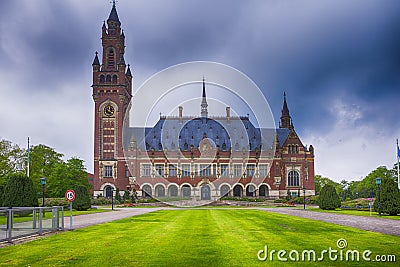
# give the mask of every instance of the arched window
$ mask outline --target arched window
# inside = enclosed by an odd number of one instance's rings
[[[100,83],[104,83],[105,81],[105,76],[104,75],[100,75]]]
[[[108,62],[107,66],[110,68],[114,68],[115,63],[115,59],[114,50],[113,48],[109,48],[108,53]]]
[[[299,173],[297,171],[293,170],[288,173],[288,186],[298,187],[299,185]]]
[[[111,82],[111,75],[107,75],[106,78],[106,82]]]
[[[112,80],[113,83],[117,83],[117,75],[113,75]]]

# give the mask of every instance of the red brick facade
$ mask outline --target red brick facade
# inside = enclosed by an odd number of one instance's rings
[[[100,65],[97,53],[93,63],[93,97],[95,104],[94,157],[94,169],[93,188],[94,195],[110,196],[112,189],[135,191],[139,196],[150,195],[161,198],[182,196],[197,199],[216,199],[222,196],[282,197],[287,195],[288,189],[294,195],[298,195],[305,187],[307,195],[314,195],[314,150],[312,146],[308,148],[304,146],[294,130],[285,96],[279,130],[276,129],[273,155],[265,159],[256,147],[247,151],[246,161],[242,155],[243,149],[234,149],[233,142],[229,148],[214,147],[214,157],[207,168],[201,160],[202,147],[207,148],[206,133],[197,147],[174,149],[158,148],[147,143],[141,146],[133,134],[129,141],[129,145],[125,144],[125,156],[123,148],[123,124],[128,125],[128,116],[132,94],[132,77],[130,69],[126,67],[124,59],[125,40],[114,4],[106,24],[102,29],[102,61]],[[160,117],[159,123],[174,119],[176,124],[188,123],[199,118],[182,118],[182,108],[178,118]],[[227,108],[226,122],[235,121],[252,125],[246,117],[231,118]],[[205,87],[203,83],[203,100],[201,104],[202,117],[207,117],[207,105],[205,93]],[[212,121],[213,117],[206,120]],[[182,155],[187,161],[182,160]]]

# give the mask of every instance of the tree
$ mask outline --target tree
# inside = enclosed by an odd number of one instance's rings
[[[22,149],[17,145],[13,145],[10,141],[4,140],[0,140],[0,184],[7,184],[7,177],[17,173],[20,173],[24,172],[26,159],[26,150]]]
[[[30,177],[32,180],[37,191],[41,188],[40,182],[40,178],[44,177],[48,178],[56,167],[63,162],[62,160],[63,154],[58,153],[52,148],[42,144],[32,147],[30,155]]]
[[[88,179],[88,175],[84,166],[84,161],[80,159],[76,158],[71,158],[66,162],[62,162],[54,164],[54,167],[48,177],[47,190],[47,195],[50,197],[63,197],[66,191],[67,190],[75,187],[80,185],[84,186],[88,189],[90,189],[90,185]]]
[[[31,207],[38,206],[37,192],[34,187],[32,180],[28,177],[24,175],[19,175],[18,174],[11,176],[8,180],[7,184],[4,189],[3,202],[4,206],[9,207]]]
[[[334,186],[330,184],[326,184],[321,190],[319,197],[319,206],[321,209],[328,210],[333,210],[340,207],[341,204],[340,199],[338,195]]]
[[[397,184],[392,180],[394,179],[382,179],[380,203],[381,205],[381,212],[384,213],[391,215],[396,215],[400,213],[400,191],[397,186]],[[374,210],[378,212],[378,201],[377,198],[374,204]]]
[[[358,197],[369,198],[376,197],[377,187],[376,182],[376,178],[379,177],[383,179],[393,179],[392,173],[384,166],[380,166],[367,175],[363,180],[361,180],[353,190],[353,195],[357,195],[358,192]]]
[[[74,199],[73,204],[73,208],[80,211],[81,210],[86,210],[90,208],[91,206],[91,201],[90,194],[87,187],[80,185],[79,185],[74,188],[76,195],[75,201]]]
[[[322,177],[321,175],[315,175],[314,182],[315,180],[315,190],[316,194],[319,194],[321,190],[325,185],[329,184],[335,187],[338,193],[342,191],[342,185],[326,177]]]

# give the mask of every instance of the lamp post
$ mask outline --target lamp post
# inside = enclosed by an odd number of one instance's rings
[[[303,208],[305,211],[306,207],[306,199],[305,198],[306,188],[304,185],[303,190],[303,198],[304,206]]]
[[[113,196],[114,192],[113,194],[114,191],[112,187],[111,190],[111,194],[112,206],[112,210],[114,210],[114,198]]]
[[[40,178],[40,182],[42,186],[42,207],[44,207],[45,197],[45,193],[44,193],[46,182],[46,178],[42,177],[44,178]]]
[[[382,182],[382,179],[379,177],[376,178],[376,183],[378,186],[378,210],[379,216],[381,216],[381,212],[380,197],[380,186]]]

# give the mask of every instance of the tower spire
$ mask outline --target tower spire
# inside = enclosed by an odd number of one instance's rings
[[[205,78],[203,76],[203,89],[202,94],[201,111],[201,117],[206,118],[208,117],[208,106],[206,96],[205,82]]]
[[[116,5],[115,0],[113,0],[113,5],[108,19],[107,22],[108,24],[111,21],[117,22],[120,26],[120,23],[118,15],[116,9]]]
[[[286,92],[284,92],[284,100],[283,105],[282,112],[280,120],[280,128],[285,128],[292,129],[293,127],[293,126],[291,122],[291,118],[287,104],[286,97]]]

